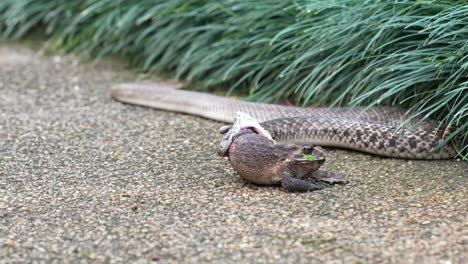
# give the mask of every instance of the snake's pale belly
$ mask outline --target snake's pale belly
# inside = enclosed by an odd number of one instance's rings
[[[435,121],[425,121],[416,127],[409,124],[407,129],[399,127],[405,115],[405,111],[399,108],[391,107],[372,107],[366,110],[360,107],[352,108],[305,108],[275,105],[239,101],[209,94],[175,89],[179,86],[175,83],[161,82],[154,83],[124,83],[113,86],[111,90],[112,96],[117,100],[122,102],[196,115],[215,120],[232,123],[237,111],[245,112],[258,120],[264,128],[270,131],[274,140],[325,146],[346,148],[389,157],[417,159],[445,159],[452,158],[457,154],[451,144],[446,144],[436,151],[432,152],[449,134],[445,125]]]

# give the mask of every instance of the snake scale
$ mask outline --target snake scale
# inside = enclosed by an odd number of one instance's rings
[[[449,133],[444,124],[431,120],[425,121],[415,127],[409,124],[407,128],[398,129],[407,112],[397,107],[372,107],[366,110],[361,107],[348,108],[344,107],[330,108],[306,108],[240,101],[219,96],[199,92],[176,89],[183,85],[177,82],[156,82],[124,83],[116,84],[111,87],[111,94],[114,99],[122,102],[166,110],[196,115],[215,120],[232,123],[237,111],[245,112],[259,121],[263,127],[269,131],[275,140],[324,146],[346,148],[388,157],[415,159],[447,159],[455,157],[456,151],[450,144],[446,144],[435,152],[431,152]]]

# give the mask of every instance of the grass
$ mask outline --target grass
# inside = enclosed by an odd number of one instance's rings
[[[434,0],[430,1],[324,0],[274,0],[262,1],[240,0],[233,1],[185,0],[158,1],[102,0],[2,0],[0,4],[0,31],[5,38],[19,39],[36,28],[43,29],[48,38],[49,49],[79,53],[85,57],[96,58],[111,54],[128,55],[136,67],[149,73],[170,72],[173,76],[208,88],[221,87],[230,93],[240,89],[248,92],[248,100],[271,102],[287,97],[298,105],[318,104],[331,106],[346,105],[393,105],[406,107],[414,113],[410,118],[417,116],[439,120],[453,127],[447,141],[457,138],[457,146],[462,157],[468,153],[468,92],[468,1]]]

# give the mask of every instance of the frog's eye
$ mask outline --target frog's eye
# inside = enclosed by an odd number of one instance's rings
[[[306,154],[311,154],[313,149],[311,146],[306,145],[306,146],[303,147],[303,153]]]

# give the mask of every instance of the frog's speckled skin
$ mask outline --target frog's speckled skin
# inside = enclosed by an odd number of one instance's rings
[[[276,185],[280,184],[287,189],[291,191],[309,191],[321,189],[322,187],[305,180],[302,180],[306,177],[311,177],[317,180],[332,183],[347,183],[348,181],[333,174],[332,172],[323,170],[317,171],[325,161],[325,155],[320,148],[312,148],[306,145],[301,145],[281,143],[277,143],[261,135],[255,133],[247,129],[243,130],[233,137],[233,142],[230,147],[228,155],[233,168],[238,172],[241,177],[250,182],[261,185]],[[309,151],[317,159],[313,161],[303,159],[304,154],[311,154],[304,151]]]

